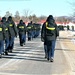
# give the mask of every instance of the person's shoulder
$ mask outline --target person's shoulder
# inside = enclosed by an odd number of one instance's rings
[[[44,22],[43,25],[46,25],[47,22]]]
[[[57,24],[55,23],[56,28],[57,26]]]

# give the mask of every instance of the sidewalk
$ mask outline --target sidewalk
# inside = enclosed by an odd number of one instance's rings
[[[74,37],[74,32],[70,31],[60,31],[60,33],[59,37],[63,50],[64,53],[71,67],[71,71],[72,69],[71,74],[71,75],[75,75],[75,41],[74,43],[75,39],[74,41],[75,35]]]

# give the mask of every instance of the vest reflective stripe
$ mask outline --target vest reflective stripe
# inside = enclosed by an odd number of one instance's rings
[[[55,27],[48,27],[48,22],[46,22],[46,28],[49,30],[55,30]]]
[[[7,31],[8,29],[9,28],[4,29]]]
[[[31,29],[31,27],[26,27],[29,29]]]
[[[12,24],[8,25],[12,27],[13,25]]]
[[[0,31],[2,31],[2,28],[0,28]]]
[[[19,28],[24,28],[24,26],[19,26]]]
[[[32,27],[33,27],[33,26],[32,25]]]

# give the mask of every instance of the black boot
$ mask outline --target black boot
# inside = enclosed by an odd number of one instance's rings
[[[46,59],[49,61],[49,58]]]
[[[8,53],[9,52],[5,51],[5,55],[8,55]]]
[[[4,55],[4,52],[2,52],[1,55]]]
[[[54,62],[53,58],[50,58],[50,62]]]
[[[0,58],[2,58],[2,55],[0,53]]]
[[[20,45],[21,46],[23,46],[22,42]]]
[[[12,50],[14,49],[9,49],[9,52],[12,53]]]

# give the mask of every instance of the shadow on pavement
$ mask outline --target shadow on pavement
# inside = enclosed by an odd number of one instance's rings
[[[19,56],[15,57],[11,56],[4,56],[3,58],[11,59],[15,59],[24,60],[28,60],[37,61],[44,62],[48,62],[47,59],[43,58],[45,57],[40,57],[28,56]]]

